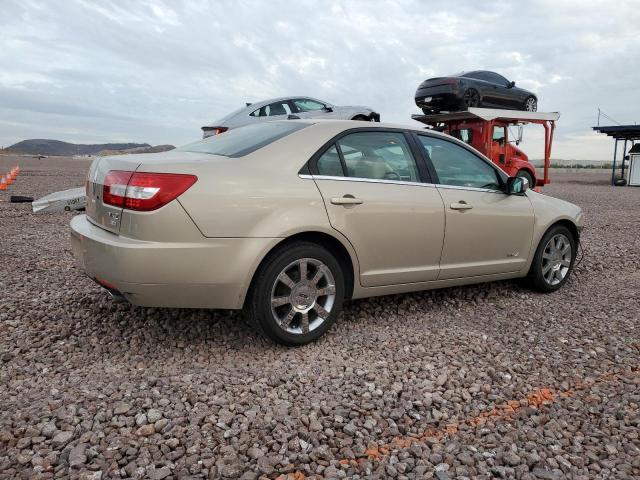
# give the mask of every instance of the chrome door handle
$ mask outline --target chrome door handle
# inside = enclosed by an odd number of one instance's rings
[[[346,195],[342,197],[332,197],[330,201],[332,204],[337,205],[358,205],[363,203],[363,200],[356,198],[351,195]]]
[[[456,210],[468,210],[473,208],[473,206],[468,204],[464,201],[460,201],[456,203],[452,203],[450,206],[451,209]]]

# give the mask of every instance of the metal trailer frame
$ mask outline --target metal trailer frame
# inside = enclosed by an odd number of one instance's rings
[[[487,152],[490,152],[493,127],[494,122],[502,122],[514,125],[537,124],[543,125],[545,132],[544,165],[544,175],[542,180],[538,180],[537,186],[542,186],[550,183],[549,172],[551,153],[556,122],[560,116],[560,112],[535,112],[501,109],[496,109],[473,107],[469,107],[467,111],[432,114],[415,114],[411,116],[412,119],[425,124],[432,128],[436,128],[441,124],[470,121],[475,122],[486,122],[490,128],[483,129],[484,135],[484,142],[487,147]]]
[[[613,126],[598,126],[592,127],[593,130],[607,135],[614,138],[614,149],[611,178],[611,185],[615,187],[616,177],[616,171],[618,152],[618,143],[622,141],[623,142],[622,153],[622,158],[620,166],[621,175],[620,178],[624,179],[625,163],[628,158],[627,146],[630,141],[632,149],[636,141],[640,141],[640,125],[615,125]]]

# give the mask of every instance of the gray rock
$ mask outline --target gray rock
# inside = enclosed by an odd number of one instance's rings
[[[356,434],[357,430],[357,428],[353,423],[349,423],[343,426],[343,428],[344,433],[345,433],[352,436]]]
[[[257,459],[257,465],[260,471],[264,474],[269,475],[274,472],[274,461],[270,457],[262,456]]]
[[[146,412],[147,421],[150,423],[154,423],[160,420],[163,416],[161,412],[159,410],[155,409],[151,409]]]
[[[113,411],[114,415],[121,415],[125,414],[131,409],[130,405],[124,402],[119,402],[115,404]]]
[[[78,444],[70,451],[68,461],[70,466],[75,468],[79,468],[83,466],[87,461],[87,457],[86,453],[87,445],[85,444]]]
[[[150,474],[150,478],[153,480],[161,480],[167,478],[170,474],[171,476],[171,470],[169,467],[165,466],[163,467],[152,470]]]
[[[51,442],[54,448],[58,449],[66,445],[73,437],[74,433],[71,431],[60,431],[55,434]]]
[[[57,430],[56,425],[54,422],[51,421],[44,424],[41,430],[41,435],[45,437],[50,438],[55,434]]]
[[[146,424],[147,422],[147,417],[145,413],[140,413],[135,416],[135,423],[138,427]]]

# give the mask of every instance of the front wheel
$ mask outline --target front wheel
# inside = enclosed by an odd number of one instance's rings
[[[344,275],[339,263],[331,253],[317,244],[306,242],[299,242],[286,246],[273,253],[259,270],[253,285],[248,304],[248,313],[255,326],[275,342],[290,346],[306,344],[319,338],[328,330],[335,321],[342,307],[345,289]]]
[[[536,112],[537,110],[537,100],[535,97],[531,96],[525,100],[524,105],[524,110],[532,112]]]
[[[527,279],[529,286],[538,291],[548,293],[559,289],[568,279],[572,271],[577,251],[577,240],[571,231],[563,225],[555,225],[542,238],[534,256]]]

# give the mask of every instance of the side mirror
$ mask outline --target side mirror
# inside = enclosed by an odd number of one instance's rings
[[[521,125],[519,125],[517,129],[516,145],[518,145],[522,142],[523,136],[523,126]]]
[[[508,177],[507,184],[506,193],[510,195],[523,195],[529,188],[529,183],[527,179],[519,177]]]
[[[326,105],[324,108],[325,111],[328,112],[333,112],[333,110],[332,106]]]
[[[507,88],[511,88],[515,87],[516,84],[515,81],[512,81],[507,84]]]

